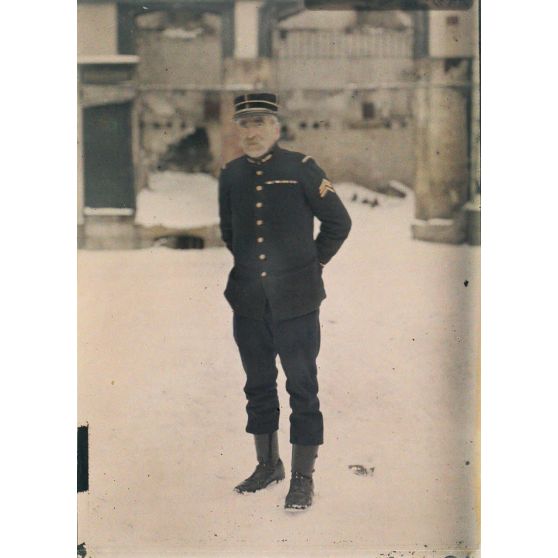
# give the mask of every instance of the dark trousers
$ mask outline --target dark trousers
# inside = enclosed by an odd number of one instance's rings
[[[278,354],[287,378],[286,387],[290,397],[290,440],[291,444],[310,445],[319,445],[323,443],[323,418],[319,408],[317,372],[316,360],[320,346],[319,310],[296,318],[275,321],[267,305],[263,321],[234,315],[234,337],[239,349],[242,362],[247,378],[244,389],[248,402],[246,407],[248,416],[246,431],[253,434],[264,434],[276,431],[279,425],[279,402],[277,392],[277,376],[278,372],[275,362]]]

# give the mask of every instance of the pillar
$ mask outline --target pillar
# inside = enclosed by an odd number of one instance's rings
[[[224,56],[223,90],[221,98],[222,160],[223,164],[241,155],[241,151],[238,145],[235,127],[232,118],[234,113],[233,106],[234,97],[239,94],[252,91],[273,90],[275,85],[272,73],[271,59],[266,57],[259,57],[260,11],[262,4],[262,0],[239,0],[235,3],[233,24],[234,30],[234,48],[231,56]]]

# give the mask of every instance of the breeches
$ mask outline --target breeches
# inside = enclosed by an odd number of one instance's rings
[[[276,431],[279,425],[279,402],[277,392],[277,375],[276,358],[278,354],[287,379],[286,388],[290,398],[290,440],[291,444],[310,445],[319,445],[323,443],[323,419],[319,403],[316,359],[320,349],[320,335],[319,310],[299,317],[275,322],[267,305],[264,319],[260,320],[234,315],[233,328],[235,340],[238,346],[246,378],[244,390],[248,402],[246,407],[248,416],[246,431],[253,434],[264,434]]]

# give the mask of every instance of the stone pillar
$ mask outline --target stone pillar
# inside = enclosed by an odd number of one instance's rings
[[[426,81],[420,89],[417,98],[417,154],[419,158],[416,174],[417,184],[416,218],[420,219],[451,218],[453,214],[467,199],[469,183],[468,161],[469,137],[468,109],[469,86],[465,85],[452,84],[445,80],[447,76],[447,62],[443,60],[427,60],[423,65]],[[455,69],[465,74],[469,67],[469,60],[459,60]]]
[[[232,57],[225,57],[223,67],[223,91],[221,97],[222,154],[222,164],[227,162],[241,155],[241,151],[238,145],[236,131],[232,118],[234,113],[233,106],[234,97],[239,94],[251,91],[273,90],[275,85],[271,70],[272,66],[270,58],[259,58],[258,43],[260,18],[259,11],[262,5],[262,0],[239,0],[235,3],[234,20],[234,52]]]
[[[473,50],[475,46],[472,26],[476,11],[476,5],[471,11],[459,12],[442,11],[429,13],[427,22],[428,48],[416,62],[418,80],[415,99],[416,133],[415,220],[412,226],[413,237],[418,239],[450,243],[463,243],[467,237],[467,218],[464,207],[471,196],[472,125]]]
[[[474,47],[472,65],[471,118],[471,146],[470,195],[469,193],[470,201],[466,204],[467,220],[467,240],[470,245],[480,245],[481,241],[481,211],[480,156],[480,50],[479,22],[477,16],[473,21],[473,43]]]
[[[235,58],[252,60],[258,58],[259,15],[259,10],[262,4],[261,0],[237,0],[235,4]]]

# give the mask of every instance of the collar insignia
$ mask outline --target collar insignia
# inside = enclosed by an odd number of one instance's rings
[[[264,163],[268,161],[272,158],[272,153],[269,153],[260,159],[256,159],[246,156],[247,159],[250,163],[255,164],[260,164]]]

